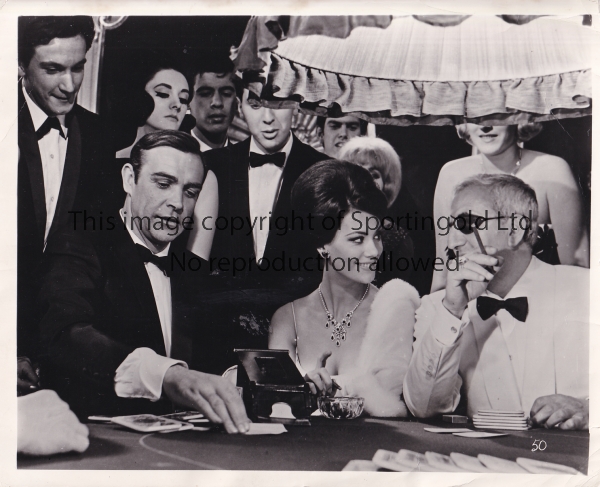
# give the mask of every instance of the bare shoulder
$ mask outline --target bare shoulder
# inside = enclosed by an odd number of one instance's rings
[[[438,178],[438,185],[451,185],[452,189],[457,184],[468,177],[481,172],[481,160],[479,156],[469,156],[467,157],[447,162],[440,171]]]
[[[526,150],[522,156],[530,158],[530,165],[538,171],[543,171],[547,178],[552,176],[562,174],[563,171],[568,171],[570,174],[570,167],[566,161],[560,157],[536,151]]]

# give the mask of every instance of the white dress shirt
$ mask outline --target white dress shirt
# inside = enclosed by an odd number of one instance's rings
[[[214,149],[200,139],[194,132],[194,130],[193,129],[190,133],[199,143],[201,152],[205,152],[210,150]],[[230,139],[226,138],[225,143],[223,147],[227,147],[229,144],[229,140]]]
[[[154,264],[149,262],[144,264],[151,283],[160,320],[167,357],[162,357],[149,348],[138,348],[125,359],[116,371],[115,380],[115,390],[118,396],[125,397],[147,398],[153,400],[158,400],[162,392],[162,384],[166,370],[177,363],[187,367],[184,361],[175,360],[170,358],[172,323],[172,306],[170,278],[165,275],[163,271]],[[125,225],[134,243],[148,248],[146,244],[134,233],[129,223],[131,220],[127,219]],[[170,248],[170,243],[165,249],[155,255],[159,257],[167,256]],[[121,218],[125,217],[122,209],[120,210]]]
[[[253,168],[249,166],[249,209],[251,221],[253,225],[253,236],[255,255],[258,262],[263,257],[268,237],[271,214],[277,200],[281,186],[283,173],[285,165],[281,168],[274,164],[264,164],[263,166]],[[285,153],[286,157],[286,163],[292,148],[293,138],[290,132],[290,136],[287,142],[279,152]],[[262,155],[267,154],[259,147],[251,136],[250,151]]]
[[[42,163],[45,196],[46,214],[46,221],[44,239],[46,241],[54,217],[59,196],[64,167],[67,148],[67,140],[60,135],[59,130],[52,129],[38,141],[38,145]],[[22,87],[23,92],[32,120],[35,132],[37,131],[49,117],[31,98],[26,91],[24,87]],[[68,129],[61,123],[61,127],[66,137],[68,137]]]

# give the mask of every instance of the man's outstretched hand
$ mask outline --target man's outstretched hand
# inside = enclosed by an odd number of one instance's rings
[[[236,388],[227,380],[219,376],[204,373],[188,369],[178,365],[168,368],[163,380],[163,391],[171,400],[179,405],[203,412],[209,420],[215,423],[223,424],[228,433],[247,433],[250,427],[250,421],[247,416],[243,402]]]

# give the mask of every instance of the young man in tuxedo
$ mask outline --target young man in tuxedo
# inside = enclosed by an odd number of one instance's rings
[[[354,116],[344,116],[342,117],[318,117],[317,120],[318,133],[322,143],[325,154],[332,158],[337,158],[340,150],[347,141],[358,136],[366,135],[367,131],[367,122]]]
[[[417,313],[413,356],[404,383],[404,400],[414,416],[424,417],[453,412],[459,404],[461,389],[465,396],[468,415],[472,417],[479,409],[521,410],[529,414],[533,425],[566,429],[588,429],[589,269],[570,266],[552,266],[539,261],[532,253],[532,246],[537,236],[538,207],[534,190],[514,176],[485,174],[470,178],[456,188],[450,219],[449,245],[458,255],[459,269],[449,272],[446,288],[423,298]],[[485,252],[479,246],[475,232],[479,233]]]
[[[237,110],[238,106],[237,101],[235,71],[232,61],[228,57],[203,59],[196,67],[194,74],[193,96],[190,103],[190,111],[195,120],[195,124],[190,133],[199,141],[201,153],[210,150],[225,147],[230,143],[227,136],[227,132]]]
[[[288,258],[309,253],[300,246],[301,239],[296,238],[299,228],[292,231],[285,224],[292,226],[291,190],[298,177],[315,162],[326,159],[326,155],[299,141],[293,134],[291,128],[295,109],[274,109],[263,106],[261,100],[248,90],[244,88],[241,103],[241,111],[251,133],[249,138],[237,144],[204,153],[207,166],[214,171],[218,181],[219,197],[219,220],[229,224],[224,228],[209,220],[205,225],[216,225],[211,257],[214,273],[231,279],[231,288],[252,296],[252,303],[245,305],[233,300],[221,314],[231,316],[233,321],[239,322],[242,336],[237,343],[238,348],[267,348],[268,321],[279,307],[315,288],[320,278],[320,272],[306,272],[288,269]],[[238,259],[236,274],[232,273],[233,259]],[[284,265],[275,270],[275,258]],[[229,267],[220,266],[219,262],[229,262]],[[301,224],[295,221],[295,228]]]
[[[19,114],[18,119],[18,287],[17,334],[18,354],[37,359],[37,324],[32,314],[39,275],[39,267],[47,241],[62,226],[68,224],[69,211],[76,209],[91,211],[97,206],[97,183],[101,168],[101,150],[99,117],[76,104],[76,99],[83,80],[86,55],[94,39],[94,26],[92,17],[77,17],[20,17],[18,24],[18,62],[20,81],[18,87]],[[26,387],[36,383],[30,374],[23,373],[21,378]]]
[[[80,214],[73,228],[67,229],[49,243],[45,257],[45,273],[38,302],[41,319],[41,336],[47,361],[42,378],[67,401],[77,414],[119,414],[169,411],[170,403],[159,399],[169,399],[179,406],[204,412],[211,421],[223,423],[229,433],[246,432],[249,426],[242,401],[236,389],[222,377],[187,369],[197,355],[206,361],[217,344],[210,342],[210,330],[200,336],[204,339],[203,350],[194,349],[192,345],[203,345],[195,339],[205,311],[189,305],[202,297],[201,276],[190,267],[183,268],[175,263],[185,260],[175,240],[191,223],[191,216],[205,177],[205,171],[197,142],[188,134],[178,131],[158,131],[142,138],[132,149],[131,162],[124,165],[122,172],[126,201],[118,215],[105,216],[101,231],[86,231]]]

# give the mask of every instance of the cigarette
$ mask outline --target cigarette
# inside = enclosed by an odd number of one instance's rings
[[[481,251],[484,255],[488,255],[483,244],[475,224],[472,228],[478,244]],[[495,273],[494,269],[490,266],[482,266],[487,270],[492,274],[496,274]]]
[[[334,389],[338,390],[342,390],[342,388],[333,378],[332,381],[332,385]]]

